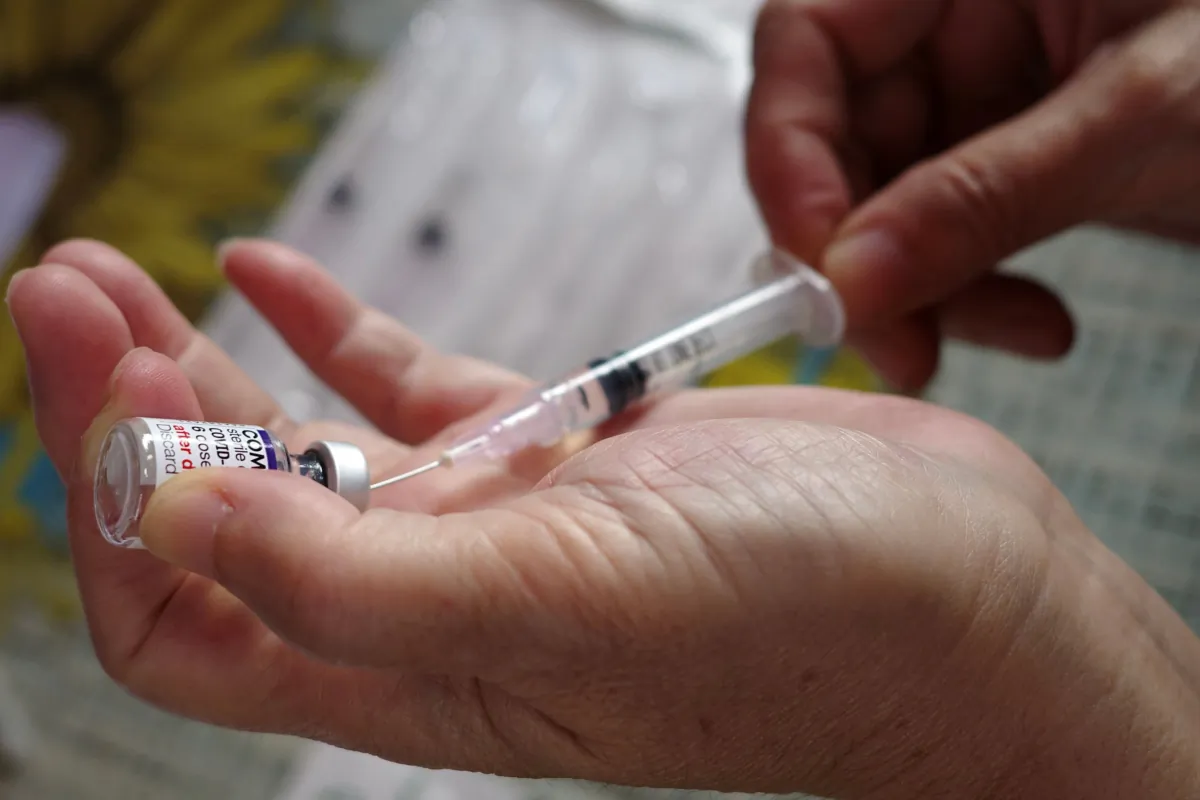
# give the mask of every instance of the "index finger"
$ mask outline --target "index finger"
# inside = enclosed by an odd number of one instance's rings
[[[755,79],[746,115],[746,157],[748,178],[774,242],[809,263],[816,263],[854,203],[850,97],[854,83],[881,74],[901,63],[936,25],[946,0],[768,0],[760,14],[755,37]]]
[[[809,263],[818,263],[819,256],[852,206],[852,190],[836,151],[846,143],[849,125],[846,82],[834,44],[798,3],[768,2],[761,13],[755,39],[755,79],[748,103],[745,130],[746,173],[773,242]]]

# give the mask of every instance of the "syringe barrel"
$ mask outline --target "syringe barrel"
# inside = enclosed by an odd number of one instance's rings
[[[752,274],[761,291],[772,286],[789,286],[791,295],[783,301],[790,304],[790,316],[786,310],[780,315],[789,320],[783,333],[760,346],[765,346],[785,336],[798,335],[807,347],[825,349],[840,345],[845,334],[846,320],[844,307],[838,294],[830,281],[816,270],[780,249],[772,249],[759,256],[751,266]]]
[[[829,281],[811,268],[780,250],[766,252],[751,267],[758,287],[739,298],[610,359],[602,359],[531,394],[524,403],[456,443],[445,454],[448,461],[506,456],[531,446],[551,446],[570,433],[598,426],[648,395],[684,387],[716,369],[790,335],[799,335],[808,345],[820,348],[836,345],[844,333],[845,319],[841,302]]]
[[[588,368],[559,382],[551,389],[558,397],[543,396],[547,402],[561,402],[574,409],[569,422],[572,429],[587,427],[619,413],[642,397],[687,386],[720,367],[791,335],[799,335],[808,345],[823,348],[839,343],[846,325],[842,304],[828,279],[780,250],[769,251],[755,261],[751,270],[758,287],[739,298],[610,359],[593,362]]]

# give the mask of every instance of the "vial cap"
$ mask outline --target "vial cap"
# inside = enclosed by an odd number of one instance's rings
[[[325,470],[325,481],[327,488],[350,502],[360,511],[366,511],[370,505],[371,481],[369,466],[363,451],[355,445],[339,442],[318,441],[309,446],[308,451],[320,460]]]

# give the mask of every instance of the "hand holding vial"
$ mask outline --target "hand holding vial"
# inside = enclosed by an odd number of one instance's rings
[[[300,454],[292,454],[277,435],[259,426],[190,421],[137,418],[118,421],[103,440],[96,470],[94,503],[98,527],[108,542],[121,547],[142,548],[137,530],[144,508],[155,490],[173,477],[203,468],[234,468],[292,473],[314,481],[352,502],[360,511],[366,511],[370,501],[370,471],[362,451],[349,443],[315,442]]]
[[[277,244],[237,242],[223,252],[228,279],[277,329],[313,372],[360,410],[377,429],[322,423],[298,425],[176,310],[148,276],[121,254],[93,242],[55,247],[40,266],[14,277],[7,297],[25,349],[40,436],[69,488],[72,552],[93,642],[105,670],[132,693],[172,712],[223,726],[304,736],[415,765],[526,777],[572,777],[626,785],[863,797],[894,786],[897,795],[1118,796],[1149,800],[1194,796],[1200,721],[1200,642],[1166,604],[1085,528],[1041,471],[1016,447],[982,423],[914,400],[799,387],[673,392],[561,446],[429,474],[374,493],[369,511],[315,479],[312,442],[347,442],[381,478],[433,460],[459,435],[525,398],[534,384],[499,367],[435,352],[396,322],[359,303],[309,260]],[[241,442],[219,458],[274,458],[296,469],[169,469],[236,434]],[[113,547],[102,535],[94,507],[97,465],[110,494],[100,521],[134,515],[143,549]],[[170,476],[148,494],[127,490],[160,473]]]

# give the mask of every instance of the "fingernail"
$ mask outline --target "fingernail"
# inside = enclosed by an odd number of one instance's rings
[[[158,489],[149,502],[139,528],[139,535],[145,547],[158,558],[177,567],[208,578],[216,578],[213,555],[214,541],[217,531],[234,509],[225,497],[211,481],[212,476],[197,473],[173,478]]]
[[[888,270],[895,266],[903,256],[901,248],[893,237],[881,231],[866,231],[836,243],[826,252],[823,264],[824,272],[834,280],[860,275],[880,270]]]
[[[225,271],[227,259],[231,251],[237,246],[247,241],[244,237],[233,237],[224,240],[219,243],[216,249],[216,256],[218,268],[223,272]]]

